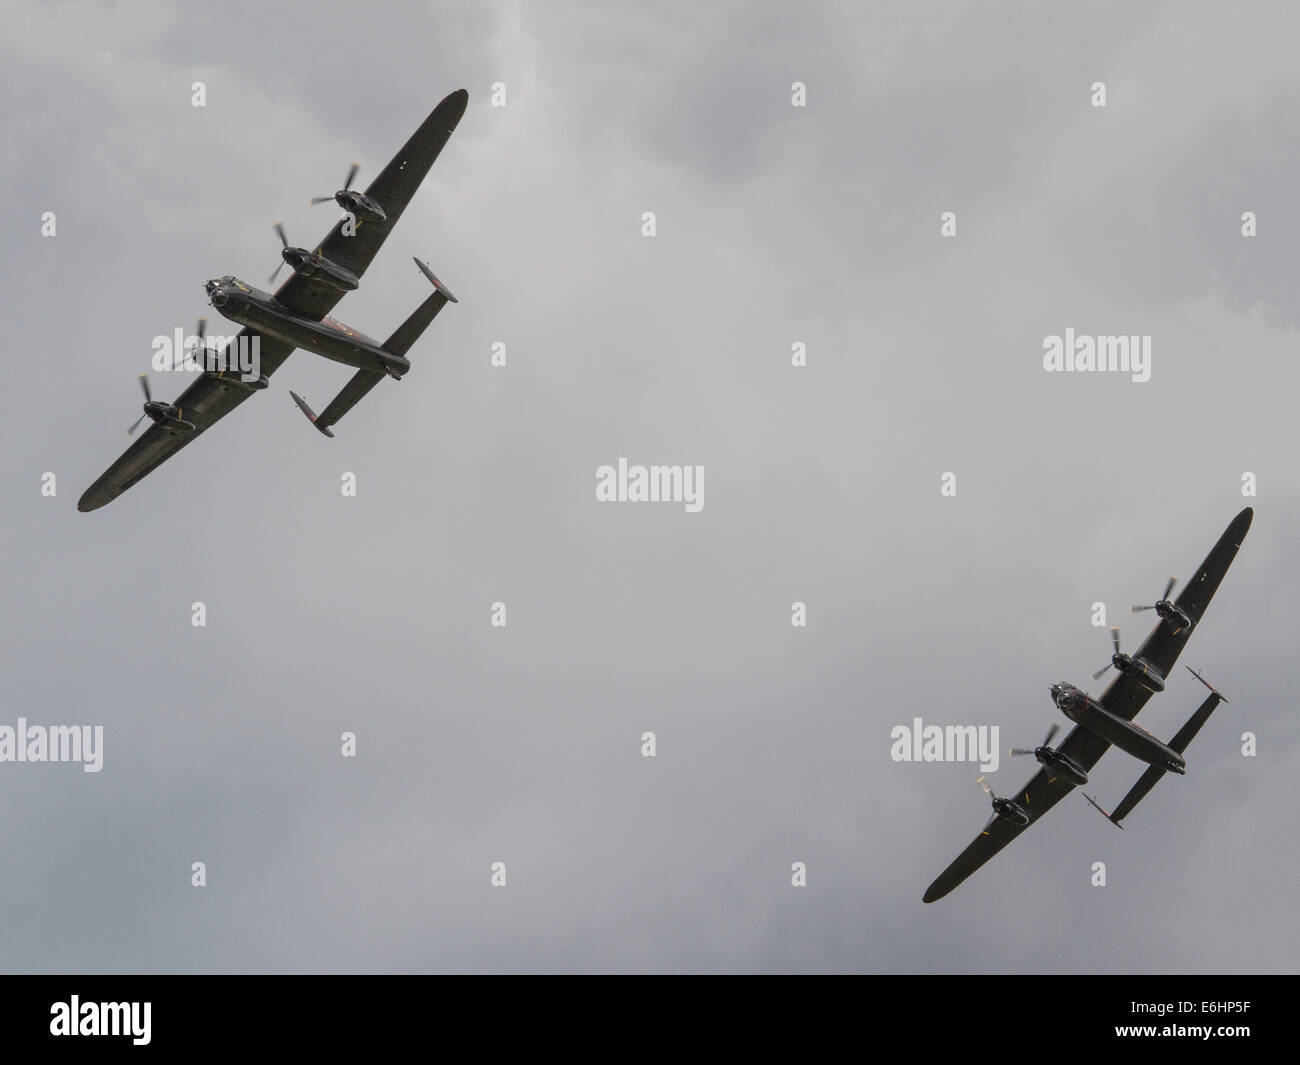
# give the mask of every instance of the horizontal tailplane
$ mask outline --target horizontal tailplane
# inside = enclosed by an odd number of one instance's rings
[[[416,264],[435,287],[435,292],[418,307],[412,314],[382,345],[383,349],[394,355],[404,356],[411,347],[433,320],[447,302],[458,302],[454,296],[419,259],[415,259]]]
[[[1221,701],[1226,702],[1222,695],[1194,671],[1193,672],[1211,692],[1191,717],[1171,740],[1169,746],[1181,755]]]

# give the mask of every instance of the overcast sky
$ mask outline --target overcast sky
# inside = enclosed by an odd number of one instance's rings
[[[1293,971],[1299,729],[1292,689],[1300,491],[1297,475],[1298,13],[1286,5],[956,4],[497,4],[51,5],[0,0],[7,386],[1,463],[5,694],[0,721],[104,726],[104,767],[0,763],[0,968],[11,971]],[[430,292],[410,257],[422,257],[459,297],[415,346],[407,378],[382,383],[323,439],[291,404],[290,387],[321,409],[352,371],[298,351],[258,395],[102,511],[77,513],[77,497],[125,448],[153,338],[209,317],[201,282],[229,272],[262,286],[279,259],[273,222],[312,248],[339,213],[307,198],[334,192],[356,159],[363,189],[441,98],[465,87],[467,114],[340,318],[383,338]],[[1255,526],[1168,686],[1139,720],[1167,740],[1201,700],[1195,665],[1229,697],[1188,750],[1188,774],[1159,785],[1117,832],[1074,794],[950,896],[930,906],[920,896],[989,816],[976,765],[891,762],[890,729],[911,722],[998,726],[1004,755],[990,782],[1011,793],[1037,768],[1004,756],[1059,722],[1048,685],[1087,681],[1111,650],[1090,609],[1099,600],[1134,650],[1151,624],[1126,612],[1196,567],[1235,514],[1250,504]],[[596,468],[619,460],[704,466],[704,508],[596,501]],[[1151,336],[1151,378],[1044,372],[1043,338],[1065,332]],[[1090,785],[1113,806],[1143,768],[1112,750]],[[159,373],[154,391],[170,401],[186,383]]]

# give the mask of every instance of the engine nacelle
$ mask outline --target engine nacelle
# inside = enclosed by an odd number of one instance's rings
[[[1014,824],[1023,826],[1028,825],[1030,820],[1026,811],[1016,802],[1010,799],[998,797],[993,799],[992,806],[997,815],[1006,819]]]
[[[383,222],[387,220],[386,215],[381,206],[370,197],[356,190],[341,190],[335,194],[334,200],[345,210],[349,212],[362,221]]]
[[[1088,781],[1087,775],[1083,768],[1067,756],[1052,748],[1040,748],[1035,753],[1037,759],[1043,767],[1053,774],[1066,777],[1076,785],[1085,785]]]
[[[238,368],[220,369],[214,367],[204,370],[205,376],[215,379],[228,386],[237,388],[247,391],[257,391],[266,389],[270,386],[268,378],[263,374],[252,380],[245,380],[244,376]]]
[[[354,272],[323,256],[319,251],[314,254],[300,248],[285,248],[282,252],[282,259],[298,274],[315,279],[341,292],[355,291],[359,286],[359,280]]]
[[[1125,654],[1117,654],[1113,661],[1117,671],[1135,681],[1154,693],[1162,693],[1165,689],[1165,678],[1144,660],[1140,658],[1133,658]]]

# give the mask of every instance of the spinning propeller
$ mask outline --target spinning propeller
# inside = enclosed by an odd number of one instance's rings
[[[385,222],[387,217],[381,205],[369,196],[351,187],[359,168],[359,164],[353,163],[344,186],[332,196],[312,197],[310,201],[313,205],[333,201],[356,218],[359,225],[362,220],[374,222]]]
[[[196,332],[194,336],[186,346],[186,355],[196,352],[202,352],[206,354],[207,346],[205,337],[206,327],[206,318],[200,316],[197,320]],[[207,368],[201,361],[200,368]]]
[[[148,406],[152,401],[151,391],[147,374],[141,374],[139,378],[146,403],[146,408],[144,413],[132,424],[128,430],[128,436],[132,436],[140,424],[148,415]]]
[[[343,201],[350,190],[353,181],[359,170],[359,164],[354,162],[351,166],[343,188],[333,195],[320,197],[312,197],[310,201],[312,205],[328,202],[332,200],[340,203],[340,206],[347,206]]]
[[[288,264],[292,266],[296,263],[300,264],[311,257],[311,253],[305,249],[290,246],[282,223],[278,222],[273,226],[282,243],[282,260],[268,279],[268,284],[273,284],[284,265]]]
[[[984,778],[980,777],[977,781],[991,800],[994,813],[981,831],[981,834],[987,834],[990,828],[999,817],[1004,817],[1010,825],[1025,825],[1029,824],[1030,819],[1018,803],[1008,798],[997,796],[992,789],[984,782]]]
[[[1118,627],[1111,627],[1110,631],[1114,650],[1111,661],[1099,670],[1091,674],[1092,680],[1096,681],[1110,669],[1114,668],[1123,673],[1131,661],[1129,656],[1122,654]]]
[[[1171,576],[1166,587],[1164,594],[1155,604],[1149,605],[1134,605],[1129,608],[1131,614],[1148,610],[1156,610],[1159,612],[1162,604],[1168,604],[1170,595],[1178,580],[1177,576]]]
[[[994,813],[981,831],[986,833],[1002,811],[999,806],[1000,801],[1005,801],[1000,799],[989,785],[985,783],[984,778],[982,777],[977,781],[986,794],[990,797],[994,808]]]
[[[1053,723],[1050,727],[1046,736],[1040,747],[1047,748],[1056,734],[1059,730],[1059,724]],[[1036,755],[1038,749],[1013,748],[1008,752],[1013,756]],[[986,788],[991,793],[991,790]]]

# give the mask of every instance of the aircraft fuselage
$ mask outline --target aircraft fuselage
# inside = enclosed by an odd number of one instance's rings
[[[356,368],[375,371],[399,378],[410,369],[408,359],[384,350],[378,342],[328,316],[316,321],[296,314],[278,302],[270,294],[254,288],[231,276],[208,281],[205,286],[213,306],[227,319],[321,356]]]
[[[1164,770],[1180,774],[1185,773],[1185,762],[1181,755],[1141,727],[1110,712],[1098,702],[1071,684],[1064,682],[1051,686],[1051,694],[1057,706],[1066,717],[1139,760]]]

